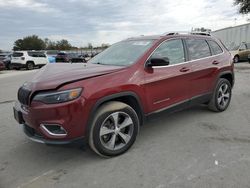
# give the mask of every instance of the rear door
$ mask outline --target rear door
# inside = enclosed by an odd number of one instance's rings
[[[29,60],[34,62],[35,65],[38,65],[40,62],[39,55],[38,57],[38,52],[32,51],[28,51]]]
[[[23,61],[22,58],[24,55],[24,53],[22,52],[14,52],[12,56],[11,64],[12,63],[21,63]]]
[[[46,57],[45,53],[39,52],[38,57],[39,55],[39,64],[46,64],[48,62],[47,55]]]
[[[214,75],[214,71],[216,70],[218,65],[216,64],[215,60],[212,56],[212,53],[206,40],[201,38],[202,39],[196,38],[190,38],[185,40],[189,57],[189,59],[192,71],[191,81],[190,92],[190,98],[198,98],[204,96],[209,93],[211,92],[211,82],[213,82]]]
[[[145,68],[145,94],[147,98],[148,107],[151,112],[166,108],[166,107],[183,102],[188,99],[189,94],[188,94],[190,83],[190,68],[188,63],[186,63],[185,52],[184,44],[182,39],[172,39],[163,42],[154,52],[149,59],[155,56],[168,57],[170,64],[166,66],[156,67],[152,67]]]

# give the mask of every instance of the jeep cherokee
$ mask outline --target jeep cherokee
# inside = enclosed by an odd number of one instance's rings
[[[220,41],[213,37],[195,34],[185,34],[172,33],[161,36],[145,36],[124,40],[113,45],[92,59],[86,64],[49,64],[42,68],[30,81],[25,83],[18,91],[18,100],[14,107],[14,117],[22,125],[27,136],[34,141],[49,144],[67,144],[84,138],[88,143],[94,152],[102,156],[115,156],[123,153],[131,147],[136,139],[140,127],[143,123],[144,118],[154,113],[180,106],[185,107],[198,103],[207,104],[209,109],[218,112],[226,111],[231,99],[231,92],[234,82],[234,72],[233,61],[229,52]]]

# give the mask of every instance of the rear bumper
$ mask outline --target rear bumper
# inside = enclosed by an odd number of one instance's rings
[[[25,124],[23,124],[23,131],[28,138],[33,141],[39,143],[46,144],[59,145],[63,145],[75,143],[86,143],[85,138],[83,137],[81,137],[69,140],[49,140],[45,138],[40,134],[35,131],[36,130],[32,128]]]

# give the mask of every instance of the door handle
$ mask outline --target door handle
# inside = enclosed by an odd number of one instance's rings
[[[190,70],[189,68],[185,67],[184,67],[180,69],[180,72],[186,72]]]
[[[217,61],[213,61],[212,64],[217,65],[220,63]]]

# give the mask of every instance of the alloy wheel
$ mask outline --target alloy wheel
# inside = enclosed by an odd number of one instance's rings
[[[219,108],[224,108],[228,105],[230,98],[231,92],[229,86],[225,83],[223,83],[220,87],[218,91],[218,95],[217,99],[218,105],[221,107]]]
[[[104,121],[101,126],[99,134],[101,143],[106,149],[114,151],[117,150],[121,149],[127,145],[131,139],[134,131],[134,124],[131,117],[126,113],[124,112],[115,112],[111,114],[104,120]]]

